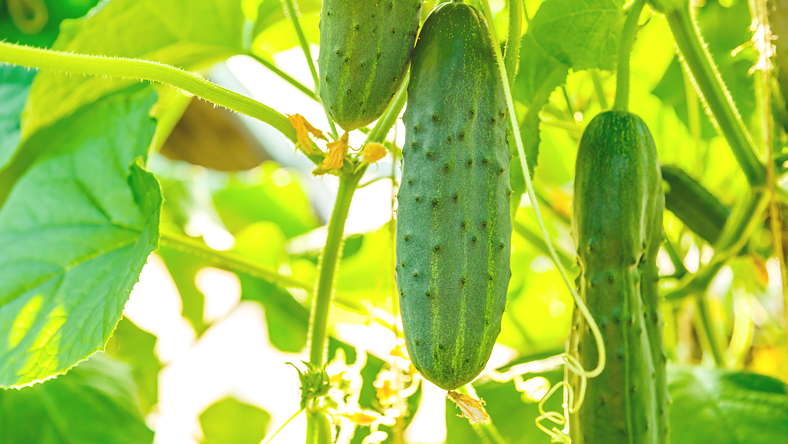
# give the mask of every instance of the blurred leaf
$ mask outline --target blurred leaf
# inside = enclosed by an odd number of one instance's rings
[[[153,433],[146,426],[138,404],[137,389],[129,366],[103,353],[97,353],[74,368],[67,374],[41,384],[16,390],[0,390],[0,441],[7,443],[66,444],[147,444],[153,441]]]
[[[501,383],[486,381],[486,382],[473,384],[478,396],[486,402],[485,408],[499,434],[510,444],[533,444],[550,443],[550,437],[536,427],[535,420],[539,415],[537,402],[524,402],[522,395],[516,390],[513,382]],[[457,416],[460,412],[453,402],[446,399],[446,424],[448,432],[446,444],[476,444],[483,442],[471,426],[468,420]],[[554,371],[546,374],[532,374],[526,375],[526,379],[539,376],[544,377],[553,385],[563,380],[563,371]],[[549,411],[561,411],[561,393],[556,393],[546,404],[545,409]],[[544,425],[551,429],[551,423],[545,420]]]
[[[156,336],[141,329],[127,318],[122,318],[105,348],[105,352],[131,366],[133,376],[138,388],[141,409],[144,414],[149,413],[158,401],[158,375],[163,366],[155,354]]]
[[[388,225],[384,226],[373,233],[365,235],[361,247],[357,253],[342,260],[341,265],[337,273],[335,288],[337,292],[341,292],[343,297],[353,300],[367,300],[376,303],[381,303],[396,294],[393,269],[393,263],[394,257],[392,232]]]
[[[252,46],[258,51],[269,54],[293,48],[299,44],[293,23],[285,15],[282,0],[262,0],[258,10],[258,17],[252,32],[253,42]],[[319,17],[321,10],[322,2],[317,0],[298,0],[297,4],[300,15],[300,22],[308,42],[315,44],[319,43]],[[313,54],[316,61],[318,54]]]
[[[266,430],[271,417],[268,413],[258,407],[243,403],[233,398],[229,397],[216,402],[200,414],[199,419],[204,437],[202,444],[258,444],[266,437]]]
[[[686,444],[702,442],[712,442],[720,444],[746,443],[750,444],[788,442],[788,386],[780,381],[766,376],[744,372],[736,372],[696,367],[674,367],[669,369],[671,397],[673,401],[670,408],[671,442],[678,444]]]
[[[258,166],[264,159],[264,148],[243,124],[236,113],[201,100],[192,100],[160,150],[161,154],[173,160],[181,160],[197,165],[222,171],[247,170]]]
[[[148,118],[148,111],[156,99],[155,91],[146,89],[137,92],[113,95],[23,142],[23,150],[48,151],[48,155],[26,172],[0,210],[0,245],[4,246],[0,260],[0,388],[25,384],[61,373],[104,346],[120,318],[123,308],[148,256],[157,247],[161,195],[157,180],[140,166],[140,156],[145,156],[156,125]]]
[[[222,220],[229,230],[234,233],[255,222],[272,221],[281,228],[288,240],[320,226],[313,215],[310,204],[295,174],[285,169],[279,168],[274,162],[266,162],[259,171],[255,171],[251,184],[242,183],[235,175],[227,187],[214,195],[214,204]]]
[[[99,0],[42,0],[46,7],[48,19],[46,24],[40,32],[32,35],[23,33],[17,28],[11,15],[7,13],[7,6],[0,0],[0,39],[10,43],[15,43],[43,47],[50,47],[58,36],[60,24],[63,20],[81,17],[97,4]]]
[[[189,0],[116,0],[103,3],[84,19],[63,22],[61,33],[52,48],[69,52],[138,58],[160,62],[192,70],[201,68],[242,52],[242,30],[244,18],[238,1],[210,0],[193,1]],[[40,129],[70,114],[80,107],[110,93],[139,82],[127,79],[108,79],[92,76],[74,76],[47,71],[37,77],[30,94],[30,102],[23,120],[23,137],[28,137]]]
[[[198,337],[207,330],[208,326],[203,319],[205,300],[204,294],[197,288],[195,279],[198,271],[213,264],[205,258],[186,252],[165,246],[160,248],[157,253],[163,260],[176,286],[182,302],[182,316],[191,323]]]
[[[20,132],[21,114],[28,97],[30,87],[38,71],[22,67],[0,63],[0,101],[3,105],[0,109],[0,170],[4,167],[13,155],[20,141]]]

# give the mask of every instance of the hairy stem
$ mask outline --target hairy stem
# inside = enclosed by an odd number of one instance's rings
[[[261,278],[283,287],[299,288],[311,291],[311,285],[291,277],[282,275],[272,268],[230,252],[218,251],[184,236],[173,233],[162,232],[160,236],[160,245],[186,252],[210,260],[216,265],[227,269],[244,273],[254,277]]]
[[[297,7],[296,0],[284,0],[283,3],[286,9],[287,14],[293,23],[301,48],[304,54],[313,79],[315,92],[317,94],[319,90],[319,79],[311,53],[311,49],[303,31],[300,21],[300,15]],[[324,106],[324,110],[333,136],[335,140],[338,138],[338,133],[334,123]]]
[[[629,88],[630,68],[630,55],[637,29],[638,21],[642,9],[645,4],[645,0],[635,0],[629,11],[621,34],[618,55],[617,78],[616,94],[613,109],[621,111],[628,111]]]
[[[504,57],[504,62],[509,81],[509,87],[512,88],[516,74],[519,60],[519,54],[521,43],[521,37],[523,22],[523,0],[509,0],[509,18],[508,35]]]
[[[217,85],[192,73],[172,66],[146,60],[77,54],[18,45],[0,42],[0,62],[29,67],[78,74],[150,81],[174,86],[220,106],[249,116],[269,124],[295,143],[297,139],[295,130],[286,117],[270,107],[230,90]]]
[[[683,6],[665,10],[665,15],[682,56],[683,61],[718,130],[726,139],[750,185],[758,187],[766,183],[766,169],[756,154],[753,143],[719,74],[703,42],[690,10],[689,0]]]

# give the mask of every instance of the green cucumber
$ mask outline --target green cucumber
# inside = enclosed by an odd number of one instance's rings
[[[509,204],[510,193],[506,103],[488,29],[482,13],[472,6],[460,3],[444,3],[436,8],[426,20],[415,49],[411,68],[407,108],[404,116],[406,139],[403,151],[402,184],[398,193],[397,228],[397,277],[406,345],[413,364],[426,379],[446,390],[453,390],[473,380],[484,369],[500,330],[510,276],[511,224]]]
[[[621,443],[655,444],[659,442],[659,425],[656,395],[657,371],[654,363],[650,337],[655,330],[648,327],[650,306],[643,301],[641,293],[641,278],[661,240],[661,229],[656,229],[656,220],[661,212],[660,199],[661,187],[660,172],[653,140],[646,126],[640,118],[628,112],[609,111],[598,115],[589,124],[582,137],[577,157],[574,187],[573,231],[578,251],[578,261],[582,271],[579,281],[580,295],[599,327],[604,339],[607,358],[605,369],[600,376],[588,380],[583,406],[570,417],[572,442],[576,444]],[[576,314],[570,337],[570,351],[586,369],[596,367],[598,359],[597,344],[585,320]],[[580,393],[579,378],[572,378],[574,393]]]
[[[318,61],[320,76],[319,94],[331,117],[347,132],[369,124],[381,116],[403,82],[413,50],[422,9],[420,0],[324,0],[322,8],[320,27],[320,51]]]
[[[664,181],[670,186],[666,189],[665,200],[665,206],[691,230],[713,245],[717,240],[725,224],[730,216],[730,210],[723,205],[720,201],[693,178],[679,168],[671,165],[662,165],[662,174]]]

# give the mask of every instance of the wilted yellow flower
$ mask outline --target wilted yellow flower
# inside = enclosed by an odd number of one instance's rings
[[[367,143],[364,148],[362,156],[362,160],[367,163],[374,163],[386,156],[387,151],[385,146],[377,143]]]
[[[319,139],[327,140],[321,131],[310,124],[304,117],[299,114],[289,115],[287,116],[296,131],[298,144],[302,150],[308,154],[317,154],[319,151],[314,143],[309,136],[310,133]]]
[[[482,400],[478,400],[470,396],[454,391],[448,391],[447,396],[459,407],[462,412],[462,416],[476,423],[485,424],[490,423],[490,418],[483,406],[486,403]]]
[[[335,169],[339,169],[342,167],[346,153],[347,153],[349,136],[346,131],[340,139],[330,143],[327,146],[328,154],[323,163],[323,169],[328,170]]]

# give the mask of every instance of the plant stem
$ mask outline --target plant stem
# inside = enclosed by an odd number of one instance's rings
[[[770,81],[771,64],[768,52],[770,48],[760,48],[767,53],[759,55],[764,59],[760,69],[759,108],[761,120],[761,131],[763,147],[767,154],[767,183],[770,199],[770,226],[772,234],[775,252],[780,265],[781,287],[783,295],[784,315],[785,325],[788,325],[788,279],[783,248],[782,221],[777,202],[773,138],[773,123]],[[768,17],[767,0],[755,0],[749,2],[752,14],[762,35],[766,45],[771,45],[771,32]]]
[[[255,118],[272,126],[293,142],[297,142],[295,129],[286,117],[270,107],[230,90],[217,85],[190,72],[168,65],[144,60],[68,53],[0,42],[0,62],[29,67],[78,74],[150,81],[174,86],[220,106]]]
[[[230,252],[218,251],[184,236],[173,233],[161,232],[160,237],[160,245],[186,252],[206,259],[223,268],[244,273],[254,277],[260,278],[281,286],[305,289],[311,291],[312,285],[281,274],[272,268]]]
[[[712,355],[717,367],[724,368],[725,364],[724,354],[719,336],[712,316],[708,299],[704,293],[700,293],[694,298],[695,306],[700,328],[698,330],[701,337],[708,347]]]
[[[600,109],[604,110],[610,109],[607,100],[599,73],[599,70],[595,69],[591,69],[590,71],[595,90],[596,95],[600,104]]]
[[[523,0],[508,0],[509,6],[509,18],[508,35],[504,57],[504,62],[509,80],[509,87],[512,88],[517,70],[519,59],[519,54],[521,43],[521,37],[523,22]]]
[[[621,111],[628,111],[630,66],[630,55],[637,29],[639,17],[643,7],[645,4],[645,0],[635,0],[629,11],[621,33],[618,55],[616,94],[613,109]]]
[[[319,79],[311,53],[311,50],[300,23],[300,15],[297,7],[296,0],[284,0],[284,5],[287,13],[293,23],[301,47],[304,54],[313,79],[315,92],[317,95],[319,92]],[[324,110],[333,136],[335,140],[338,139],[338,133],[335,125],[324,105]]]
[[[320,261],[319,274],[311,312],[309,337],[310,363],[318,367],[323,367],[326,361],[327,333],[331,304],[333,297],[333,289],[335,274],[339,263],[343,242],[344,227],[348,214],[351,201],[359,181],[366,170],[365,165],[356,173],[340,177],[339,188],[333,212],[328,227],[328,233],[325,246]]]
[[[376,124],[367,136],[367,142],[383,143],[388,133],[396,122],[407,100],[407,90],[409,82],[409,77],[406,77],[396,94],[395,98],[384,113],[378,120]]]
[[[685,64],[689,71],[696,87],[718,129],[726,139],[751,186],[757,187],[765,184],[766,176],[765,167],[756,154],[753,143],[711,58],[705,47],[690,10],[689,0],[682,6],[664,11],[667,20]]]
[[[252,54],[250,56],[284,80],[292,85],[312,99],[318,101],[320,101],[316,93],[280,69],[272,62],[262,57]]]

